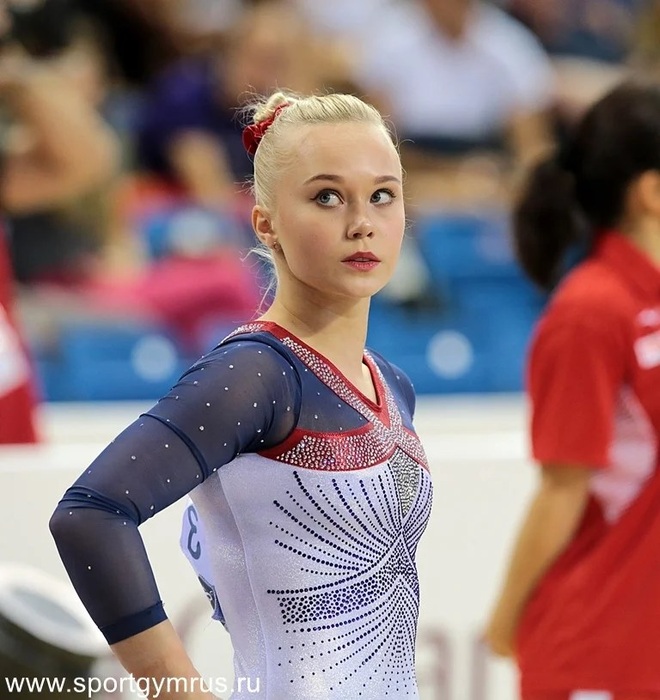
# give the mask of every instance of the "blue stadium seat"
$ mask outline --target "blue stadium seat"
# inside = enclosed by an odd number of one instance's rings
[[[381,311],[372,320],[368,341],[369,347],[381,353],[390,361],[397,365],[408,375],[419,394],[442,393],[480,392],[488,390],[488,356],[482,351],[486,346],[485,329],[473,321],[436,314],[425,314],[421,316],[411,316],[393,307],[389,312]]]
[[[520,275],[508,278],[476,278],[456,280],[452,283],[452,296],[457,308],[457,314],[462,317],[479,319],[487,332],[490,382],[488,390],[500,392],[520,391],[523,387],[524,364],[531,335],[547,298]]]
[[[439,386],[441,391],[450,390],[453,385],[460,392],[464,385],[482,392],[499,392],[520,391],[523,387],[524,364],[530,335],[547,299],[524,276],[515,259],[510,232],[510,223],[505,212],[459,213],[433,212],[420,217],[415,224],[415,233],[421,253],[428,267],[435,290],[441,295],[452,321],[449,325],[441,317],[432,322],[438,333],[455,325],[472,344],[475,365],[472,371],[450,382],[426,382],[424,386]]]
[[[193,205],[168,206],[140,220],[138,227],[147,253],[151,259],[159,259],[173,254],[202,255],[221,246],[246,247],[246,239],[245,232],[236,219],[227,214]]]
[[[191,363],[190,359],[182,357],[176,343],[159,328],[134,327],[129,325],[91,325],[76,324],[65,327],[61,333],[58,357],[40,358],[38,364],[46,397],[51,400],[67,400],[89,401],[102,400],[147,400],[156,399],[168,391],[182,373]]]
[[[514,276],[519,274],[511,243],[508,217],[501,213],[467,214],[429,213],[416,220],[414,227],[414,234],[433,279],[441,282],[446,279],[474,276]]]
[[[449,295],[453,306],[462,311],[479,311],[493,309],[511,309],[511,313],[519,306],[532,309],[537,314],[543,309],[548,297],[528,281],[520,272],[515,274],[507,276],[478,276],[453,279],[448,284]]]
[[[377,305],[372,313],[368,340],[369,346],[378,351],[409,374],[419,393],[454,393],[519,392],[523,387],[525,358],[530,338],[540,310],[538,302],[520,294],[519,290],[514,294],[504,286],[497,295],[492,288],[489,305],[486,289],[479,290],[471,304],[454,308],[444,313],[413,315],[393,306]]]
[[[33,365],[36,376],[37,388],[39,395],[42,400],[55,402],[72,400],[72,391],[69,385],[69,378],[68,374],[58,359],[39,354],[33,357]]]

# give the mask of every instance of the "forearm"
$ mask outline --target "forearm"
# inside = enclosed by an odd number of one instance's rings
[[[122,665],[136,680],[140,679],[141,686],[150,689],[150,697],[156,697],[160,700],[204,700],[215,697],[204,690],[205,686],[199,674],[187,653],[180,638],[169,621],[165,621],[136,635],[115,644],[111,648]]]
[[[560,485],[548,485],[547,483],[542,485],[531,503],[516,541],[497,606],[499,615],[508,621],[511,626],[516,626],[521,613],[535,586],[564,550],[574,535],[582,518],[588,495],[588,491],[584,483],[577,488]],[[588,476],[588,472],[583,469],[583,477]]]
[[[589,469],[559,467],[543,470],[543,482],[529,508],[516,541],[503,585],[485,632],[486,641],[494,653],[504,656],[515,655],[515,638],[521,614],[534,588],[570,541],[579,525],[588,497]]]

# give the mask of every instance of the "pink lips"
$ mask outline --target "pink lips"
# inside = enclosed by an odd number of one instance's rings
[[[354,261],[363,261],[380,262],[379,258],[372,253],[368,251],[358,252],[344,259],[343,262]]]
[[[368,271],[373,269],[380,263],[380,259],[372,253],[367,251],[355,253],[342,261],[357,270]]]

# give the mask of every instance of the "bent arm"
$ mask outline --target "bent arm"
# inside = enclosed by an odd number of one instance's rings
[[[49,523],[61,557],[79,597],[126,669],[137,676],[156,679],[200,678],[167,618],[138,526],[185,495],[241,453],[263,450],[283,441],[295,426],[300,404],[300,387],[297,374],[286,358],[266,344],[244,340],[219,346],[187,372],[169,394],[120,434],[65,493]],[[207,698],[197,686],[191,694],[175,689],[173,695],[158,695],[183,700]],[[279,411],[280,404],[293,408],[289,411]]]
[[[579,527],[589,496],[589,484],[592,472],[589,468],[577,465],[544,465],[540,485],[529,507],[516,540],[502,587],[486,632],[486,640],[495,653],[506,656],[513,654],[513,639],[522,611],[534,588],[570,542]]]
[[[0,200],[7,211],[17,214],[55,205],[71,197],[77,196],[100,184],[113,173],[118,161],[118,145],[113,134],[93,108],[55,70],[28,65],[16,69],[14,85],[4,85],[4,93],[12,111],[29,132],[32,142],[25,151],[6,154],[0,186]]]

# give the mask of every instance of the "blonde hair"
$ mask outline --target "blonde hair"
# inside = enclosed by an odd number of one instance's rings
[[[255,125],[271,119],[275,115],[274,121],[266,130],[254,154],[254,175],[252,187],[256,203],[268,207],[273,204],[273,192],[278,171],[289,162],[291,154],[284,144],[282,134],[291,128],[312,124],[351,122],[370,124],[382,128],[396,147],[395,140],[391,131],[380,113],[376,108],[353,95],[347,94],[332,94],[302,97],[292,93],[281,91],[249,107],[253,110],[252,120]]]
[[[291,129],[309,124],[342,123],[365,123],[381,128],[387,135],[398,150],[398,146],[391,130],[378,110],[354,95],[337,93],[315,96],[302,96],[286,91],[277,91],[269,97],[248,106],[247,110],[252,116],[252,123],[256,125],[274,118],[263,134],[254,153],[254,171],[252,190],[256,203],[269,208],[274,204],[273,194],[278,171],[291,163],[292,155],[282,134]],[[259,311],[263,309],[266,299],[277,286],[277,271],[271,249],[259,242],[251,251],[266,264],[270,271],[268,285],[264,292]]]

